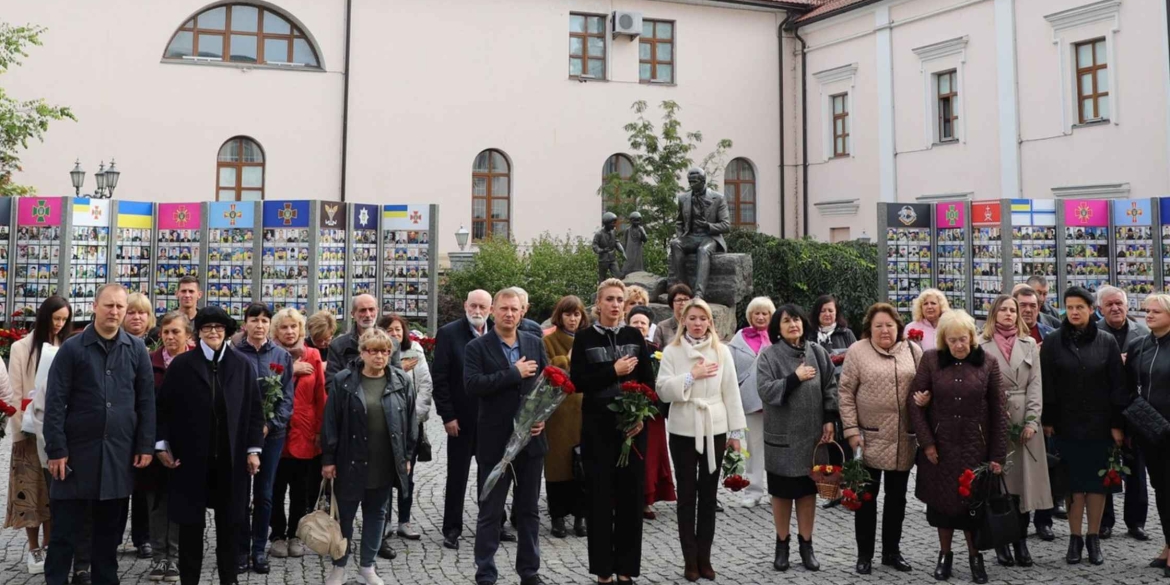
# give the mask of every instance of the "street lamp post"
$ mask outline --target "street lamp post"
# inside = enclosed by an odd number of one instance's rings
[[[112,158],[108,170],[103,161],[99,164],[99,171],[94,174],[96,188],[92,198],[112,198],[120,177],[120,172],[116,168],[116,161]],[[71,182],[75,190],[75,195],[80,196],[84,183],[86,172],[81,168],[80,159],[76,159],[74,168],[70,172]]]

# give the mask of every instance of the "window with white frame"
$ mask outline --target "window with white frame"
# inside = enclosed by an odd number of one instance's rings
[[[1074,48],[1076,63],[1078,118],[1081,124],[1109,119],[1109,84],[1108,57],[1105,39],[1096,39],[1075,44]]]
[[[853,105],[852,94],[858,64],[849,64],[811,74],[817,83],[822,115],[822,160],[827,161],[842,158],[854,157]]]
[[[1121,101],[1117,84],[1118,68],[1123,60],[1119,56],[1115,36],[1121,29],[1120,9],[1122,4],[1121,0],[1098,0],[1045,15],[1044,18],[1052,28],[1052,42],[1059,58],[1053,61],[1058,67],[1062,130],[1071,133],[1077,126],[1107,121],[1114,125],[1120,124]]]

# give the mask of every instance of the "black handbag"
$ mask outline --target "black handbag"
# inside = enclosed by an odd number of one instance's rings
[[[574,482],[583,483],[586,481],[586,474],[583,459],[581,452],[581,445],[578,444],[572,448],[572,470]]]
[[[1019,507],[1017,501],[1008,491],[1003,475],[999,474],[988,480],[982,501],[975,504],[971,511],[976,520],[975,541],[977,550],[989,550],[1015,543],[1021,539],[1021,531]]]
[[[1170,434],[1170,422],[1139,393],[1133,400],[1129,406],[1124,409],[1123,414],[1130,426],[1137,431],[1147,440],[1157,445],[1161,444]]]
[[[422,462],[431,462],[433,459],[432,446],[425,431],[423,423],[420,423],[418,432],[417,461]]]

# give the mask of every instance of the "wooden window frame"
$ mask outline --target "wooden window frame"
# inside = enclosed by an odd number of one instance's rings
[[[570,12],[570,19],[576,16],[585,18],[584,32],[580,33],[573,32],[570,26],[570,38],[580,38],[582,42],[582,54],[578,57],[572,55],[571,50],[569,56],[570,62],[575,58],[579,58],[582,63],[582,73],[578,75],[569,74],[572,79],[604,80],[608,79],[607,57],[608,47],[607,31],[608,19],[606,15],[600,14]],[[600,38],[603,44],[602,55],[594,56],[589,53],[589,38]],[[600,61],[602,66],[601,77],[588,76],[590,61]],[[601,33],[589,33],[589,22],[590,18],[598,18],[602,20]]]
[[[958,117],[957,110],[958,95],[957,81],[958,77],[956,69],[935,74],[935,83],[937,115],[938,126],[936,136],[938,143],[948,143],[958,141],[957,124]],[[943,77],[950,79],[950,91],[944,93],[941,89]],[[945,128],[949,122],[950,128],[950,135],[945,135]],[[946,117],[945,112],[948,107],[951,115]]]
[[[1100,71],[1108,69],[1108,57],[1102,62],[1098,60],[1097,44],[1107,40],[1102,37],[1073,44],[1073,54],[1077,99],[1076,103],[1077,117],[1080,124],[1098,123],[1109,119],[1100,115],[1100,98],[1111,96],[1107,86],[1103,91],[1098,85]],[[1086,67],[1082,67],[1079,58],[1080,49],[1084,46],[1089,46],[1092,53],[1092,64]],[[1092,94],[1084,94],[1081,79],[1084,74],[1092,75]],[[1084,115],[1083,103],[1085,99],[1092,99],[1094,117],[1086,119]]]
[[[831,95],[829,99],[829,105],[832,115],[831,119],[832,129],[832,146],[833,158],[842,158],[850,156],[850,151],[849,138],[850,134],[849,123],[849,93],[844,93]],[[842,105],[842,113],[838,114],[835,107],[837,99],[841,99]],[[837,121],[842,119],[841,129],[841,133],[837,133]],[[837,150],[837,141],[840,137],[842,150]]]
[[[255,65],[267,65],[275,67],[294,67],[310,69],[322,69],[320,56],[313,42],[295,22],[288,15],[264,6],[246,3],[234,3],[214,6],[198,12],[180,26],[168,41],[162,58],[167,61],[190,62],[205,61],[248,66]],[[232,35],[241,36],[251,36],[256,38],[256,62],[231,61],[231,39]],[[232,30],[233,7],[248,7],[257,9],[257,23],[255,32]],[[221,57],[217,60],[212,57],[199,57],[199,39],[201,34],[215,34],[223,37]],[[190,32],[192,36],[192,58],[167,56],[167,52],[177,35],[182,32]],[[225,20],[223,29],[205,29],[198,26],[198,18],[206,13],[220,8],[225,8]],[[288,50],[284,59],[269,61],[265,54],[265,39],[287,40]],[[263,30],[266,11],[289,23],[289,33],[270,33]],[[295,43],[297,39],[305,41],[317,64],[313,65],[294,62]]]
[[[242,196],[243,191],[260,191],[260,200],[264,200],[265,195],[267,175],[266,168],[267,156],[261,144],[257,141],[246,136],[236,136],[222,143],[216,154],[217,160],[215,178],[215,196],[214,201],[222,201],[219,197],[220,191],[227,188],[220,186],[220,168],[231,168],[235,169],[234,201],[243,201]],[[242,188],[243,169],[248,167],[261,167],[261,184],[259,188]],[[252,143],[260,152],[262,159],[260,163],[243,161],[243,146],[245,141]],[[232,142],[237,142],[238,161],[232,162],[219,160],[219,151]]]
[[[650,22],[655,35],[651,38],[647,38],[643,35],[639,37],[640,48],[641,44],[650,44],[650,60],[639,58],[639,69],[642,64],[650,64],[650,79],[642,79],[639,71],[639,82],[645,84],[672,85],[676,83],[677,73],[676,57],[677,53],[677,26],[675,21],[656,19],[643,19],[643,25]],[[667,61],[660,61],[657,57],[657,47],[659,43],[667,43],[671,45],[671,59]],[[671,24],[671,35],[669,39],[657,39],[657,27],[658,23]],[[656,81],[658,68],[659,65],[667,65],[671,67],[671,76],[669,81]]]
[[[477,170],[473,159],[472,212],[472,239],[477,242],[492,237],[510,237],[512,216],[511,197],[512,182],[511,177],[511,162],[502,150],[495,149],[486,149],[475,155],[477,159],[481,154],[488,153],[488,160],[487,171]],[[507,225],[506,234],[497,234],[493,232],[492,225],[500,220],[492,219],[492,203],[497,200],[507,201],[508,215],[505,221]],[[493,180],[497,177],[508,177],[508,193],[502,196],[496,196],[493,192]],[[493,172],[491,159],[494,154],[501,155],[508,169],[504,172]],[[476,219],[474,215],[474,205],[477,200],[485,200],[485,219]],[[485,195],[476,195],[474,188],[475,178],[484,178],[486,182]],[[484,224],[483,238],[475,237],[476,224]]]
[[[739,165],[735,178],[731,178],[730,173],[725,173],[724,180],[724,186],[725,196],[728,202],[732,228],[748,229],[754,231],[758,229],[758,221],[744,221],[742,212],[745,205],[750,206],[753,210],[753,217],[755,217],[758,207],[756,202],[758,193],[756,178],[757,174],[754,166],[745,158],[737,157],[728,164],[729,171],[737,161]],[[747,203],[742,202],[742,190],[744,185],[751,185],[754,194],[753,201]],[[742,178],[744,168],[751,172],[752,178],[748,179]]]

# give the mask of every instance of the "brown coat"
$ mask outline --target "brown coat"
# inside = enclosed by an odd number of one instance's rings
[[[915,492],[918,499],[948,516],[961,516],[967,513],[969,502],[958,494],[959,478],[965,469],[974,469],[990,460],[1003,465],[1007,451],[1007,419],[1005,409],[1005,396],[1001,388],[1001,378],[997,361],[988,358],[981,348],[975,346],[964,360],[955,359],[947,350],[931,350],[924,353],[912,387],[912,392],[930,392],[931,400],[927,407],[916,407],[912,396],[907,397],[906,403],[922,452],[918,458],[918,472]],[[925,454],[925,449],[933,445],[938,451],[938,464],[930,463]]]
[[[866,466],[882,470],[909,471],[913,465],[916,446],[905,403],[923,350],[909,341],[900,341],[888,351],[879,349],[870,339],[863,339],[851,346],[847,353],[839,382],[840,415],[845,438],[860,435],[864,438],[863,459]]]
[[[580,443],[583,395],[578,392],[567,397],[548,420],[546,426],[549,450],[545,457],[545,476],[547,482],[561,482],[573,480],[572,459],[573,448]],[[575,339],[558,328],[543,338],[550,365],[569,371],[570,367],[569,355]]]

